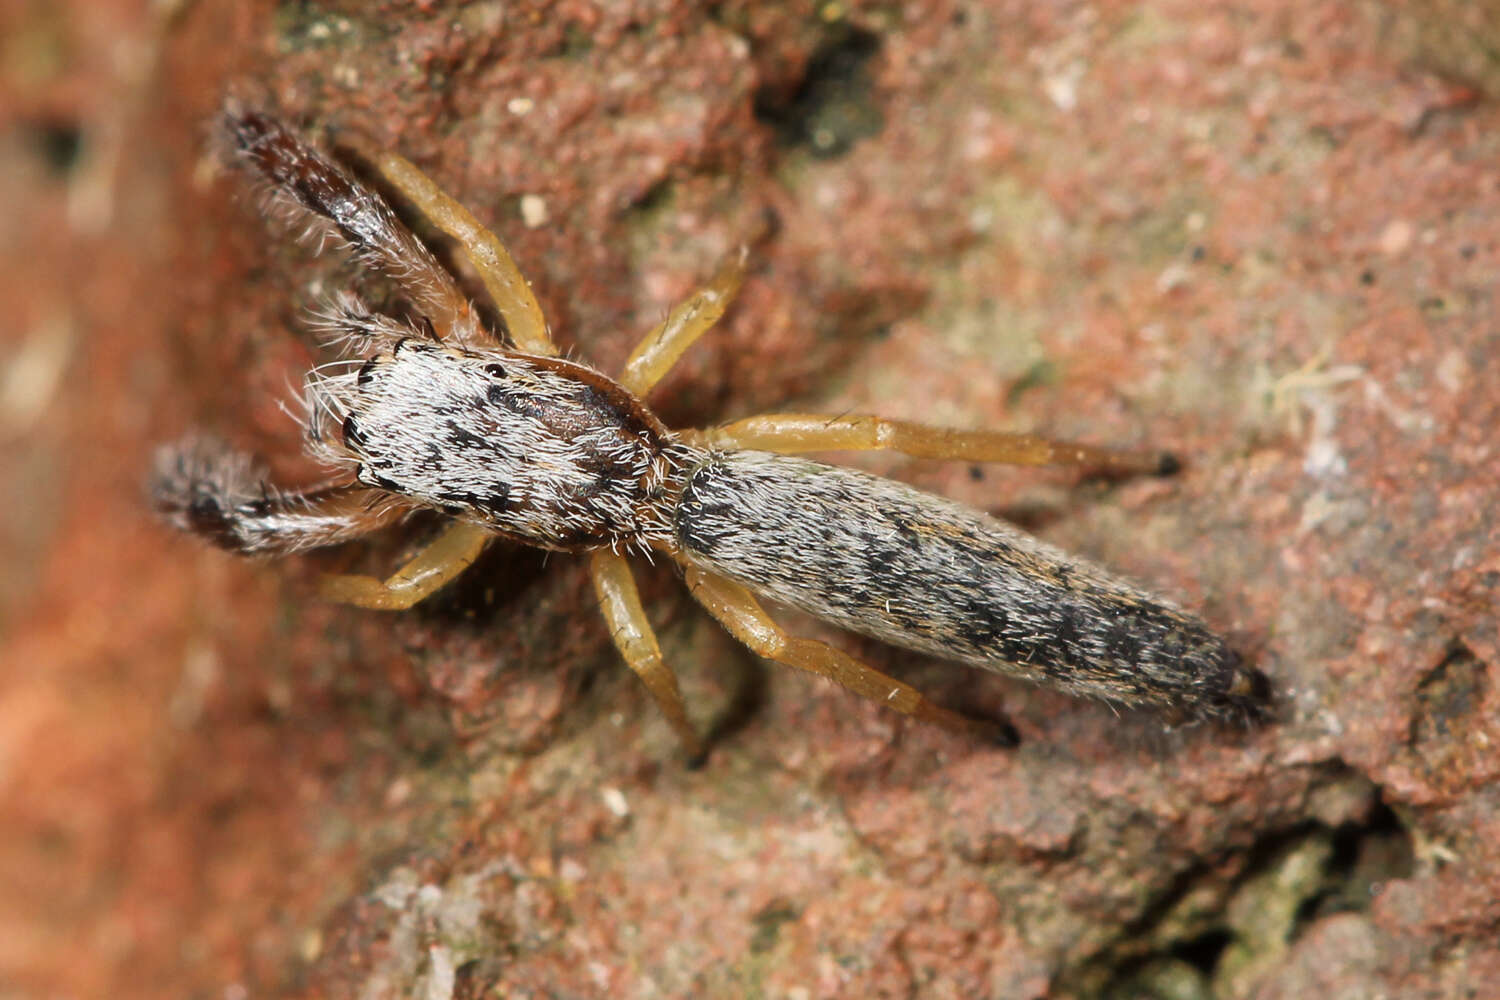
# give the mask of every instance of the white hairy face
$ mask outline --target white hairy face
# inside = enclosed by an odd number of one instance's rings
[[[360,483],[414,500],[537,545],[566,549],[645,544],[667,530],[656,506],[670,463],[662,446],[671,440],[658,421],[608,379],[578,364],[495,349],[465,349],[406,338],[357,366],[315,371],[308,379],[309,433],[321,458],[355,469]]]

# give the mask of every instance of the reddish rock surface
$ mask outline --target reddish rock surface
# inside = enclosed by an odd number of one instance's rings
[[[0,11],[3,369],[0,375],[0,560],[0,991],[20,996],[1458,997],[1500,980],[1497,459],[1500,237],[1500,25],[1463,4],[1253,2],[800,4],[186,3],[148,23],[136,4],[75,2]],[[841,642],[949,704],[1005,710],[1023,737],[1019,750],[983,749],[751,658],[689,604],[669,569],[645,570],[641,585],[696,718],[720,734],[706,767],[687,770],[663,721],[609,647],[578,560],[495,547],[464,581],[421,610],[393,617],[320,605],[309,586],[319,568],[390,566],[431,521],[346,550],[275,564],[241,563],[171,535],[151,520],[141,492],[153,445],[201,425],[272,457],[283,478],[313,475],[279,406],[314,356],[302,311],[355,274],[270,228],[206,152],[206,121],[231,89],[313,129],[356,128],[407,154],[499,231],[534,282],[561,342],[605,369],[740,241],[752,245],[752,272],[738,306],[654,397],[672,423],[705,423],[788,404],[1172,447],[1190,460],[1178,478],[1100,485],[1063,472],[981,469],[869,455],[860,464],[1001,513],[1197,608],[1253,655],[1281,692],[1281,719],[1260,731],[1184,730],[853,640],[788,613],[795,629]]]

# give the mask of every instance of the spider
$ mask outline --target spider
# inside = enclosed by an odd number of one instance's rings
[[[156,506],[177,526],[241,554],[278,554],[346,542],[426,507],[450,516],[446,528],[387,578],[329,574],[319,585],[329,599],[374,609],[409,609],[464,572],[493,537],[589,556],[593,584],[614,644],[646,686],[692,759],[705,753],[642,606],[626,555],[661,554],[678,564],[692,596],[737,639],[763,657],[824,676],[857,694],[947,729],[1004,741],[1009,728],[951,711],[832,645],[790,635],[762,609],[757,594],[888,643],[1117,703],[1200,717],[1252,716],[1264,699],[1263,680],[1199,619],[1101,569],[980,512],[871,474],[793,457],[805,452],[891,448],[918,457],[1023,464],[1062,463],[1130,473],[1170,473],[1174,462],[1162,454],[1118,452],[1022,434],[947,429],[865,415],[766,414],[706,430],[670,431],[643,401],[684,352],[722,316],[743,279],[743,250],[641,340],[616,379],[559,355],[531,289],[498,239],[413,165],[391,151],[365,151],[372,169],[461,247],[503,318],[510,345],[484,327],[454,280],[379,196],[268,113],[228,103],[222,126],[234,157],[267,186],[274,207],[346,245],[364,265],[395,278],[411,301],[415,320],[379,314],[346,292],[320,320],[342,347],[346,359],[313,369],[305,383],[306,427],[310,453],[342,474],[335,484],[307,490],[275,489],[249,457],[197,436],[161,450],[153,483]]]

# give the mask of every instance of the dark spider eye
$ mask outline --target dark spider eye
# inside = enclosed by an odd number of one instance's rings
[[[354,417],[351,415],[346,417],[342,424],[342,432],[344,443],[349,448],[359,451],[365,450],[366,440],[359,428]]]
[[[374,372],[378,365],[377,359],[373,357],[366,360],[360,367],[357,377],[357,384],[359,388],[363,389],[368,387],[370,382],[373,378]]]
[[[209,495],[197,495],[192,498],[187,508],[187,515],[192,522],[204,524],[222,522],[224,517],[222,508],[216,497]]]
[[[491,363],[484,366],[484,371],[488,374],[496,378],[502,378],[506,377],[506,371],[504,367],[497,363]]]

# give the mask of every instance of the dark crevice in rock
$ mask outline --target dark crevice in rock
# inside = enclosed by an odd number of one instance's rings
[[[1114,998],[1144,998],[1191,995],[1213,996],[1229,980],[1242,988],[1275,969],[1295,941],[1319,921],[1334,914],[1367,910],[1385,882],[1411,875],[1415,856],[1411,834],[1373,786],[1359,818],[1337,825],[1315,822],[1299,823],[1263,837],[1245,851],[1237,866],[1229,857],[1188,869],[1110,944],[1060,976],[1056,985],[1063,993]]]
[[[767,87],[758,92],[755,99],[755,117],[774,128],[784,146],[804,149],[819,158],[834,158],[846,154],[858,140],[878,134],[884,126],[884,117],[876,102],[869,62],[881,48],[879,35],[852,25],[840,24],[831,29],[829,36],[810,57],[801,80],[789,94]]]

